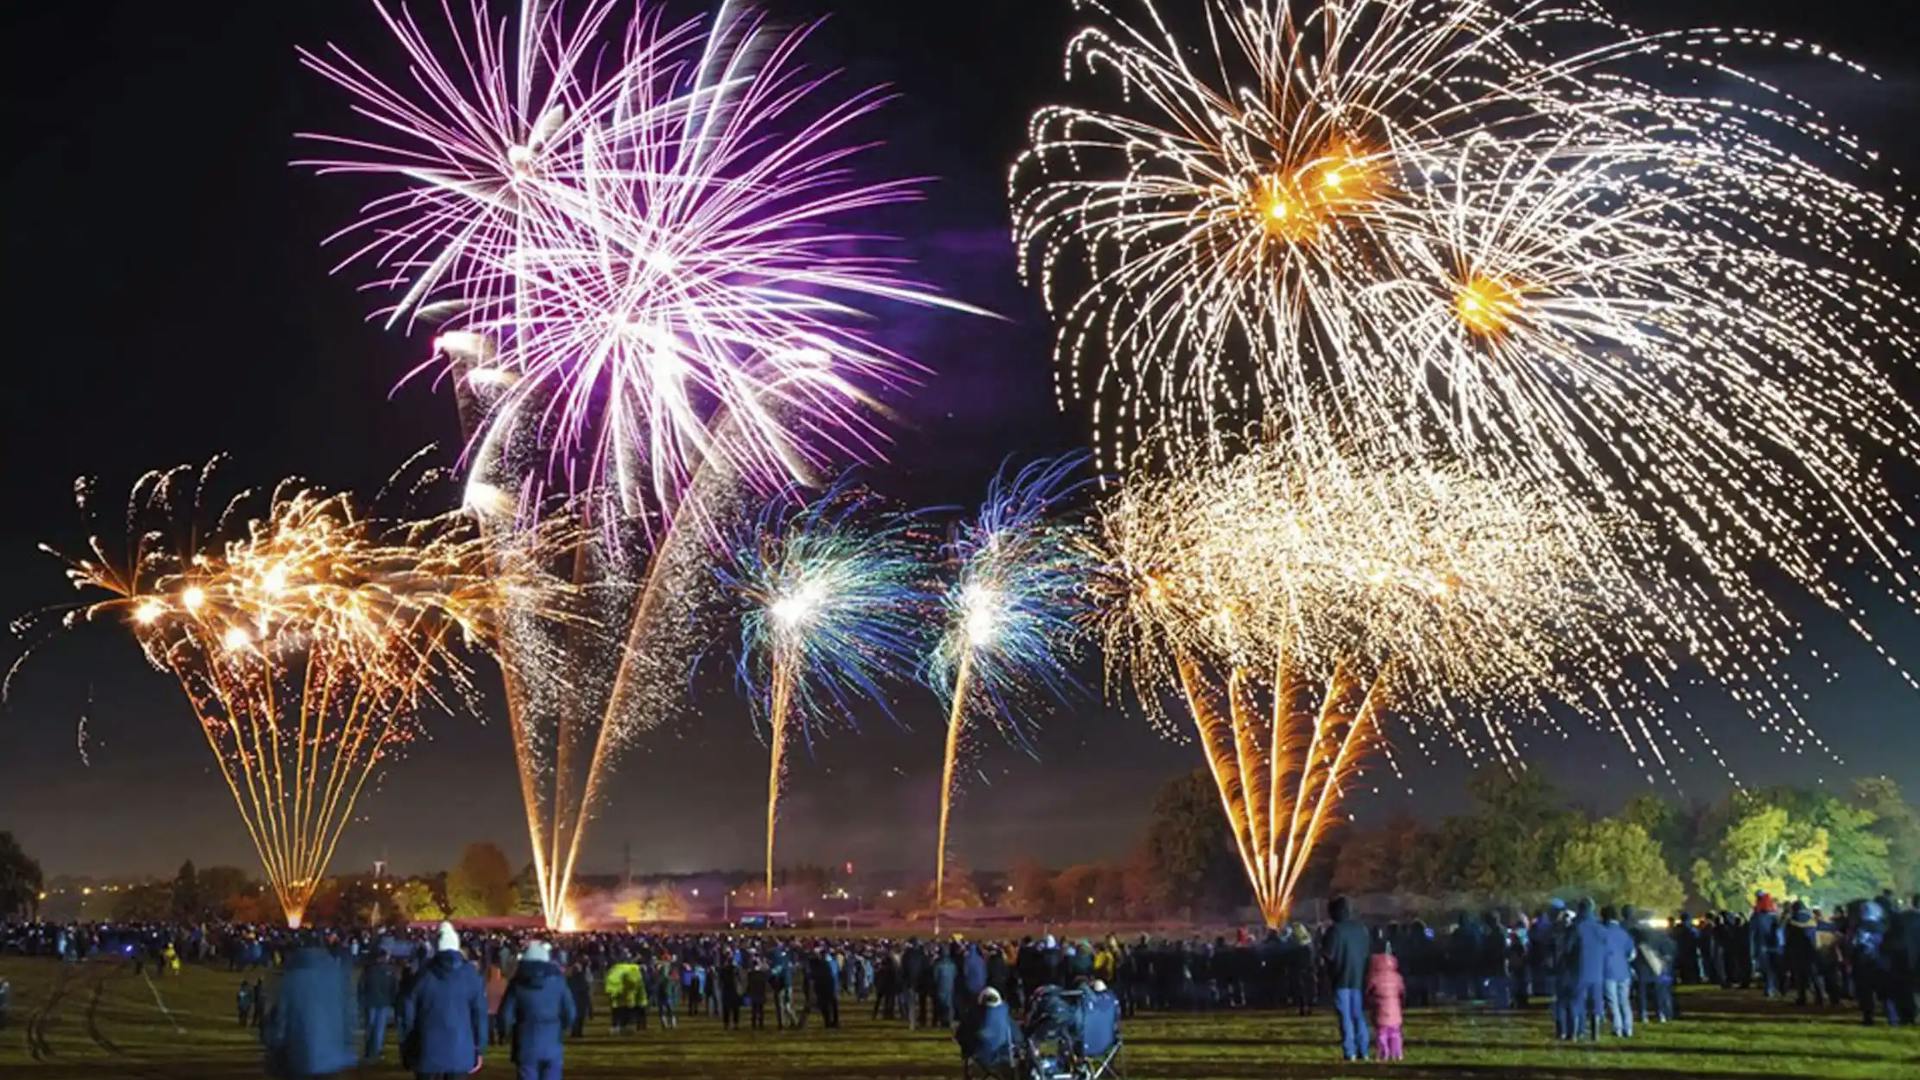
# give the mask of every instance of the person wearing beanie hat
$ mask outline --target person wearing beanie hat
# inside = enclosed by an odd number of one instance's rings
[[[563,972],[551,962],[551,949],[545,942],[536,940],[526,945],[501,1007],[501,1021],[507,1031],[519,1080],[559,1080],[562,1070],[564,1037],[577,1019],[577,1008]]]
[[[438,950],[426,964],[402,1000],[403,1062],[420,1077],[462,1077],[481,1068],[488,1029],[488,1015],[485,988],[480,976],[460,950],[459,935],[450,922],[442,922],[437,937]]]

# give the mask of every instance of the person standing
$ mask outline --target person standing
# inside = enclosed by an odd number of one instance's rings
[[[1398,1061],[1403,1059],[1403,1006],[1405,994],[1405,983],[1398,970],[1396,958],[1389,953],[1371,955],[1369,962],[1365,993],[1367,1009],[1376,1033],[1377,1059],[1385,1061]]]
[[[352,1047],[355,1021],[351,1004],[341,992],[342,973],[339,964],[323,947],[309,946],[296,949],[288,956],[260,1036],[266,1051],[266,1071],[270,1076],[292,1080],[334,1075],[354,1066]]]
[[[592,1015],[592,988],[583,961],[576,959],[568,967],[567,985],[574,1004],[574,1017],[568,1037],[577,1040],[584,1036],[585,1028]]]
[[[959,946],[955,945],[943,950],[933,966],[932,977],[934,988],[934,1026],[951,1028],[954,1018],[956,984],[959,975],[955,954]]]
[[[542,941],[529,942],[522,954],[513,979],[502,999],[500,1019],[511,1045],[512,1059],[516,1065],[518,1080],[561,1080],[564,1053],[563,1034],[576,1024],[577,1012],[571,991],[552,961],[550,947]]]
[[[459,936],[450,922],[441,922],[436,942],[437,949],[401,1002],[401,1021],[404,1032],[403,1059],[419,1078],[459,1079],[481,1068],[489,1024],[485,988],[477,971],[461,952]]]
[[[488,965],[484,982],[489,1020],[488,1029],[488,1045],[504,1044],[506,1040],[506,1030],[500,1013],[507,990],[508,982],[502,966],[496,963]]]
[[[1632,968],[1636,949],[1632,936],[1622,925],[1615,909],[1610,904],[1601,909],[1601,920],[1605,937],[1602,983],[1605,1006],[1613,1036],[1630,1038],[1633,1033],[1629,986],[1632,979]]]
[[[723,954],[717,975],[721,1017],[724,1029],[738,1030],[740,1023],[742,989],[741,973],[731,953]]]
[[[1572,973],[1574,978],[1572,996],[1572,1038],[1598,1039],[1599,1018],[1603,1010],[1604,987],[1608,950],[1611,944],[1605,927],[1595,916],[1592,899],[1581,899],[1578,904],[1570,935]]]
[[[1367,927],[1353,916],[1348,898],[1341,896],[1333,899],[1328,908],[1334,923],[1324,936],[1322,949],[1339,1023],[1343,1056],[1347,1061],[1366,1060],[1370,1051],[1370,1034],[1365,1016],[1363,998],[1370,943]]]
[[[365,1025],[365,1039],[361,1060],[366,1063],[378,1062],[383,1055],[387,1029],[393,1022],[398,992],[398,976],[384,948],[362,970],[358,987],[359,1002]]]
[[[1760,979],[1766,998],[1772,998],[1780,994],[1779,982],[1782,968],[1782,929],[1775,900],[1766,892],[1756,892],[1754,911],[1747,925],[1749,950],[1753,972]]]
[[[643,991],[638,966],[624,954],[607,971],[605,978],[605,990],[610,1001],[610,1021],[612,1033],[621,1036],[632,1030]]]
[[[750,1025],[753,1030],[764,1030],[765,1011],[771,984],[769,972],[762,960],[756,955],[753,959],[747,978],[748,993],[750,1008]]]

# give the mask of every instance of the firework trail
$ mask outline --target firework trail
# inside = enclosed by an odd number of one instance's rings
[[[1785,663],[1801,633],[1782,579],[1836,612],[1892,663],[1871,632],[1862,576],[1910,611],[1920,606],[1908,574],[1910,515],[1886,487],[1881,468],[1912,465],[1920,426],[1888,373],[1915,360],[1913,298],[1896,276],[1913,262],[1911,215],[1875,154],[1808,103],[1737,68],[1735,54],[1798,55],[1861,71],[1816,45],[1747,29],[1636,32],[1593,0],[1337,0],[1231,5],[1210,0],[1185,28],[1149,0],[1079,0],[1091,23],[1068,44],[1067,71],[1124,90],[1095,105],[1042,108],[1011,179],[1018,241],[1060,325],[1056,359],[1062,400],[1091,403],[1105,467],[1145,467],[1277,443],[1306,464],[1353,452],[1379,463],[1457,459],[1504,490],[1539,493],[1569,529],[1581,518],[1638,523],[1612,539],[1631,572],[1700,609],[1720,644],[1695,656],[1796,750],[1818,744]]]
[[[880,512],[873,497],[840,483],[808,503],[790,495],[770,501],[748,528],[739,529],[717,571],[721,586],[737,600],[741,628],[736,665],[737,680],[767,728],[770,754],[767,807],[766,896],[773,896],[775,832],[791,734],[796,734],[810,749],[816,728],[833,719],[852,724],[857,703],[868,700],[887,707],[883,683],[911,676],[922,654],[927,605],[925,559],[913,536],[914,517]]]
[[[1198,455],[1172,479],[1132,478],[1105,502],[1093,547],[1099,566],[1089,620],[1106,653],[1111,691],[1130,687],[1157,723],[1170,730],[1169,697],[1185,710],[1208,762],[1256,898],[1270,925],[1280,925],[1317,843],[1340,819],[1340,803],[1371,755],[1386,751],[1378,727],[1389,709],[1413,732],[1428,718],[1456,741],[1475,737],[1456,715],[1464,704],[1496,745],[1512,744],[1511,718],[1544,717],[1554,703],[1588,711],[1597,708],[1586,688],[1597,674],[1616,669],[1623,646],[1658,632],[1659,609],[1620,566],[1603,558],[1611,539],[1600,525],[1577,532],[1540,496],[1474,477],[1457,465],[1405,467],[1338,459],[1305,469],[1284,449],[1263,447],[1218,465]]]
[[[1091,482],[1079,477],[1085,456],[1070,455],[1031,463],[1010,475],[1004,466],[994,478],[977,516],[961,525],[943,555],[955,573],[940,602],[945,629],[924,668],[925,682],[946,701],[949,710],[941,781],[936,867],[935,912],[941,909],[957,765],[970,733],[969,718],[981,712],[989,714],[1006,740],[1029,751],[1035,701],[1064,699],[1075,682],[1068,668],[1081,638],[1079,617],[1088,597],[1083,529],[1068,512],[1069,502]]]
[[[488,551],[470,517],[460,513],[404,523],[365,518],[350,498],[285,481],[256,513],[243,493],[208,521],[211,464],[146,474],[130,493],[123,540],[90,539],[86,556],[65,559],[74,587],[108,596],[65,611],[59,625],[71,628],[109,618],[126,622],[154,667],[174,675],[185,692],[290,926],[298,926],[369,778],[419,733],[418,715],[426,705],[473,706],[464,655],[494,648],[500,616],[509,608],[567,619],[565,589],[524,568],[504,564]],[[76,490],[84,512],[89,488],[82,482]]]
[[[443,28],[379,8],[405,55],[411,84],[388,81],[337,49],[303,53],[304,63],[348,92],[373,135],[312,136],[328,149],[309,166],[390,184],[338,238],[353,243],[341,265],[374,266],[390,323],[436,325],[434,357],[419,368],[450,374],[468,436],[469,504],[486,515],[488,535],[511,552],[516,531],[548,512],[573,514],[605,534],[582,538],[567,576],[588,591],[602,635],[533,620],[529,647],[502,650],[523,790],[548,922],[559,923],[582,837],[610,763],[633,735],[672,714],[698,606],[713,589],[706,541],[728,529],[749,496],[808,482],[839,458],[876,456],[882,441],[877,396],[916,379],[921,368],[865,335],[874,305],[962,306],[935,297],[851,217],[917,198],[915,181],[862,179],[855,166],[868,147],[855,133],[887,99],[806,70],[797,59],[812,27],[778,33],[745,7],[723,2],[712,22],[677,22],[642,6],[622,23],[622,0],[520,4],[518,19],[495,19],[486,0],[473,0]]]

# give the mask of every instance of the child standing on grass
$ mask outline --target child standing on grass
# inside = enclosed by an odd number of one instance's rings
[[[1390,952],[1370,956],[1365,989],[1366,1002],[1370,1020],[1376,1034],[1376,1060],[1397,1061],[1403,1058],[1402,1030],[1405,983],[1398,970],[1396,958]]]

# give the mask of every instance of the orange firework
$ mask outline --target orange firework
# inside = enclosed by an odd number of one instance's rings
[[[78,589],[104,591],[108,597],[65,612],[61,625],[69,628],[108,617],[125,620],[153,666],[175,676],[188,698],[289,924],[297,928],[371,776],[418,734],[422,706],[473,699],[462,654],[492,648],[496,618],[507,602],[562,617],[559,592],[540,577],[498,563],[465,513],[394,524],[361,516],[352,498],[283,481],[255,516],[245,494],[227,504],[207,531],[200,529],[212,465],[146,474],[134,487],[127,512],[128,535],[119,551],[93,536],[86,557],[67,558],[69,578]],[[88,490],[77,487],[83,511]]]

